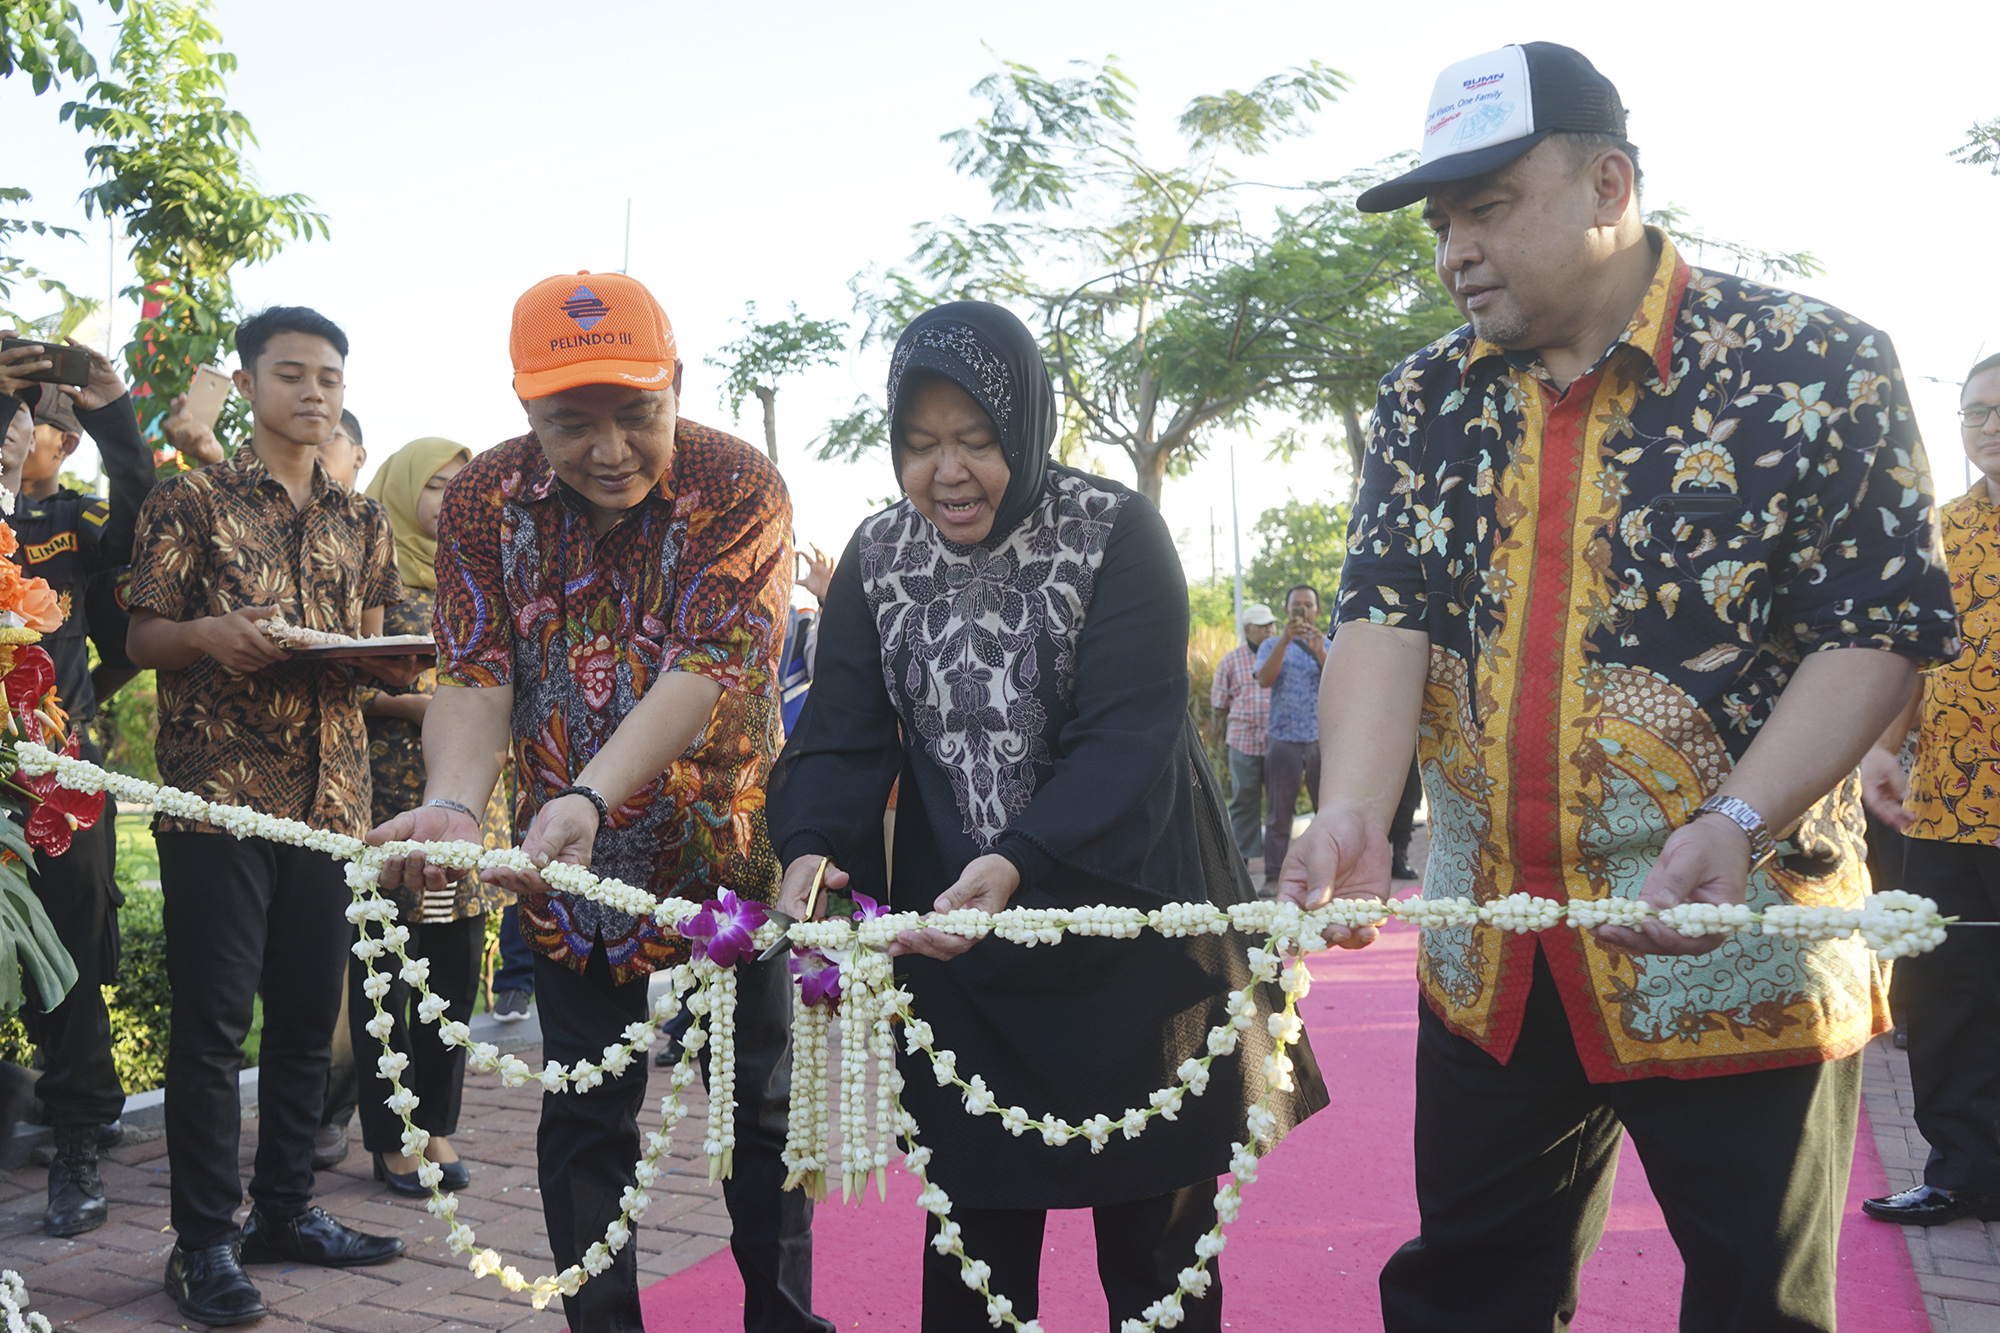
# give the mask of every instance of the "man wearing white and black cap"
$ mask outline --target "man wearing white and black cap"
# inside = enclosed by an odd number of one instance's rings
[[[1283,866],[1281,897],[1306,904],[1388,892],[1387,827],[1415,746],[1432,810],[1427,895],[1687,902],[1855,906],[1866,891],[1855,763],[1908,696],[1918,665],[1956,652],[1956,621],[1937,547],[1927,468],[1893,350],[1884,334],[1822,303],[1687,264],[1666,235],[1641,223],[1635,156],[1616,89],[1576,51],[1537,42],[1487,54],[1446,69],[1427,107],[1423,163],[1361,196],[1364,210],[1424,203],[1441,279],[1470,323],[1407,359],[1383,381],[1352,528],[1319,707],[1325,762],[1318,817]],[[1395,1331],[1567,1328],[1577,1306],[1579,1269],[1603,1230],[1622,1131],[1631,1132],[1685,1263],[1682,1329],[1833,1329],[1835,1252],[1856,1127],[1860,1047],[1888,1024],[1879,965],[1859,940],[1815,942],[1744,934],[1690,938],[1649,919],[1636,927],[1512,934],[1481,925],[1423,932],[1415,1136],[1422,1234],[1391,1257],[1381,1277],[1385,1327]],[[1333,927],[1328,940],[1357,948],[1375,933]]]

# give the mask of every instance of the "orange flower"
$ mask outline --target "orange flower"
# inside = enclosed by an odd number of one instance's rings
[[[18,603],[13,609],[23,617],[29,627],[43,634],[52,633],[62,628],[63,617],[57,596],[44,579],[31,578],[22,581]]]
[[[0,557],[11,557],[18,549],[18,539],[10,526],[0,521]]]

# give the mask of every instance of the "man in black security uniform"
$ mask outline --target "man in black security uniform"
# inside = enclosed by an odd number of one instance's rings
[[[28,576],[44,578],[58,597],[65,623],[43,640],[55,666],[58,697],[88,760],[100,758],[87,730],[97,708],[89,661],[85,598],[93,574],[129,562],[138,511],[155,478],[126,387],[111,362],[93,350],[89,382],[80,389],[14,385],[7,366],[0,366],[0,390],[25,398],[38,387],[33,446],[16,475],[0,475],[0,482],[19,495],[10,521],[20,544],[13,558]],[[36,1005],[23,1006],[22,1017],[41,1054],[44,1071],[37,1090],[56,1142],[43,1225],[48,1235],[68,1236],[90,1231],[106,1221],[107,1207],[97,1165],[100,1131],[119,1117],[125,1097],[112,1059],[109,1017],[100,986],[113,980],[118,960],[117,891],[113,875],[115,819],[109,812],[91,828],[79,831],[63,856],[40,855],[28,879],[78,970],[77,981],[63,1001],[46,1014]],[[109,499],[82,495],[58,485],[60,471],[86,430],[97,445],[108,480]],[[17,348],[13,358],[32,365],[39,353]]]

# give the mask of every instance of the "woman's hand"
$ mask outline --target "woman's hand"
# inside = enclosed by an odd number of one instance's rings
[[[844,889],[849,882],[849,875],[832,864],[830,859],[815,855],[797,857],[786,867],[774,908],[797,920],[816,920],[824,917],[828,891]],[[821,891],[809,914],[806,910],[806,902],[812,882],[823,860],[828,867]]]
[[[987,854],[971,861],[956,882],[934,901],[934,911],[943,912],[971,908],[993,915],[1005,909],[1019,885],[1019,872],[1010,860],[997,854]],[[901,932],[888,950],[893,957],[911,952],[947,961],[969,950],[977,940],[933,929]]]

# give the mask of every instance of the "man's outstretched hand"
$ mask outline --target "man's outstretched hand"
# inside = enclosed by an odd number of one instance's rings
[[[477,843],[482,839],[477,823],[462,813],[442,806],[424,806],[400,814],[369,832],[365,840],[372,847],[400,841],[435,842],[465,841]],[[440,891],[465,873],[428,864],[422,852],[405,857],[393,857],[384,862],[377,884],[385,889],[399,887],[411,892]]]
[[[1277,898],[1311,911],[1337,897],[1386,901],[1390,897],[1392,857],[1387,835],[1356,813],[1335,811],[1320,814],[1300,837],[1294,839],[1282,867]],[[1351,949],[1364,947],[1378,938],[1379,930],[1371,926],[1352,928],[1333,923],[1321,932],[1327,944]]]
[[[1690,902],[1736,905],[1744,902],[1750,865],[1749,836],[1729,819],[1711,816],[1692,819],[1668,837],[1660,855],[1642,885],[1640,900],[1659,910]],[[1696,937],[1685,936],[1656,920],[1646,920],[1635,928],[1600,926],[1592,934],[1607,947],[1635,955],[1696,955],[1708,953],[1724,941],[1721,934]]]

